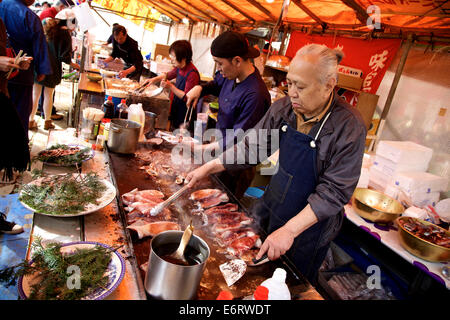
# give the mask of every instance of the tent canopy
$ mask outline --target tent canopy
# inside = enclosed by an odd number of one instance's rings
[[[105,3],[110,4],[110,9],[125,12],[137,2],[146,6],[148,11],[152,8],[167,16],[176,22],[186,19],[193,23],[201,21],[219,24],[242,30],[247,30],[259,27],[274,27],[281,15],[283,4],[287,5],[280,24],[293,29],[298,29],[303,27],[320,28],[324,30],[335,30],[389,32],[397,33],[404,32],[426,33],[438,36],[450,36],[450,0],[113,0],[93,0],[105,7]],[[374,31],[368,22],[379,22]]]

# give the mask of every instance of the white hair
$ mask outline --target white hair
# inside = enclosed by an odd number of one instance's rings
[[[322,84],[326,84],[330,78],[334,78],[337,82],[337,67],[341,60],[343,59],[344,55],[343,51],[339,48],[331,49],[324,45],[318,44],[309,44],[304,46],[298,50],[294,59],[299,58],[304,59],[304,57],[309,56],[317,57],[319,62],[315,65],[318,71],[318,76],[319,80]]]

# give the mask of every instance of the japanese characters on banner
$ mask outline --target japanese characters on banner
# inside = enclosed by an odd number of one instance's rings
[[[341,47],[344,52],[345,56],[341,63],[341,65],[360,70],[362,71],[363,84],[361,91],[376,94],[378,88],[386,72],[400,47],[401,43],[401,39],[378,39],[366,40],[329,36],[309,35],[295,30],[291,35],[288,47],[286,52],[286,56],[293,58],[298,50],[304,45],[312,43],[323,44],[331,48]],[[345,97],[350,104],[355,105],[356,101],[354,94],[346,94]]]
[[[98,4],[105,8],[121,12],[123,13],[119,15],[131,21],[137,25],[140,25],[143,19],[138,17],[130,16],[130,14],[135,16],[144,17],[155,20],[158,20],[161,14],[155,10],[151,10],[148,5],[142,2],[134,0],[94,0],[92,1]],[[148,20],[144,22],[144,28],[150,31],[154,31],[155,23]]]

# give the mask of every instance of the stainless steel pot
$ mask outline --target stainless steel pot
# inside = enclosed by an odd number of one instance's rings
[[[183,235],[183,231],[165,231],[153,238],[151,242],[148,268],[145,279],[145,288],[149,295],[155,299],[172,300],[189,300],[195,298],[206,264],[210,254],[210,250],[206,242],[194,234],[187,245],[199,252],[197,257],[200,263],[188,266],[179,265],[168,262],[162,259],[158,254],[158,249],[165,245],[175,243],[179,244]]]
[[[157,115],[155,113],[147,111],[145,111],[145,123],[143,133],[146,138],[150,138],[154,136],[155,132],[155,124],[157,119]]]
[[[130,154],[134,153],[136,151],[139,138],[140,130],[141,126],[138,122],[122,119],[112,119],[111,121],[108,138],[107,144],[110,150],[115,153]]]

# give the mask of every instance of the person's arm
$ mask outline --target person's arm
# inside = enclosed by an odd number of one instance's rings
[[[222,86],[224,82],[224,78],[217,71],[215,78],[207,83],[203,85],[195,85],[186,95],[186,104],[188,108],[192,105],[196,106],[199,98],[211,94],[217,96],[219,96]]]
[[[110,56],[103,60],[104,63],[108,63],[114,60],[115,58],[111,56]]]
[[[143,85],[148,86],[155,83],[161,82],[161,83],[167,79],[171,80],[172,79],[176,77],[176,68],[173,68],[172,70],[166,73],[162,73],[159,75],[155,77],[148,79],[144,81]]]
[[[133,64],[130,68],[120,71],[118,75],[120,77],[118,78],[122,78],[126,77],[131,73],[137,70],[136,69],[136,68]]]
[[[266,114],[255,127],[255,131],[266,130],[267,135],[261,135],[257,141],[249,139],[243,139],[236,145],[226,150],[222,155],[222,156],[208,162],[187,175],[187,180],[190,184],[189,187],[192,187],[199,180],[213,173],[216,173],[227,170],[236,170],[243,169],[256,165],[254,164],[238,164],[236,160],[237,155],[241,152],[245,154],[245,159],[252,159],[253,156],[258,158],[261,161],[267,158],[273,151],[271,141],[272,137],[270,129],[277,129],[282,119],[280,115],[280,109],[291,106],[286,103],[286,99],[280,99],[272,106]],[[199,146],[193,145],[191,146],[202,148],[204,150],[211,148],[218,148],[218,142],[208,144]]]
[[[119,73],[119,77],[125,77],[132,73],[136,71],[142,71],[143,65],[143,58],[138,46],[137,42],[133,41],[132,40],[132,44],[129,49],[130,59],[132,66],[129,68],[125,70],[123,70]]]
[[[212,174],[221,172],[226,170],[218,158],[215,159],[210,161],[198,168],[194,170],[187,174],[185,181],[187,182],[188,188],[192,188],[198,181]]]
[[[175,84],[168,80],[161,82],[161,87],[169,89],[170,91],[174,93],[174,95],[181,99],[185,98],[185,91],[176,88]]]
[[[263,243],[255,259],[259,259],[267,252],[269,260],[276,260],[290,249],[296,237],[316,223],[319,222],[309,203],[302,211],[292,218],[284,225],[270,234]]]

